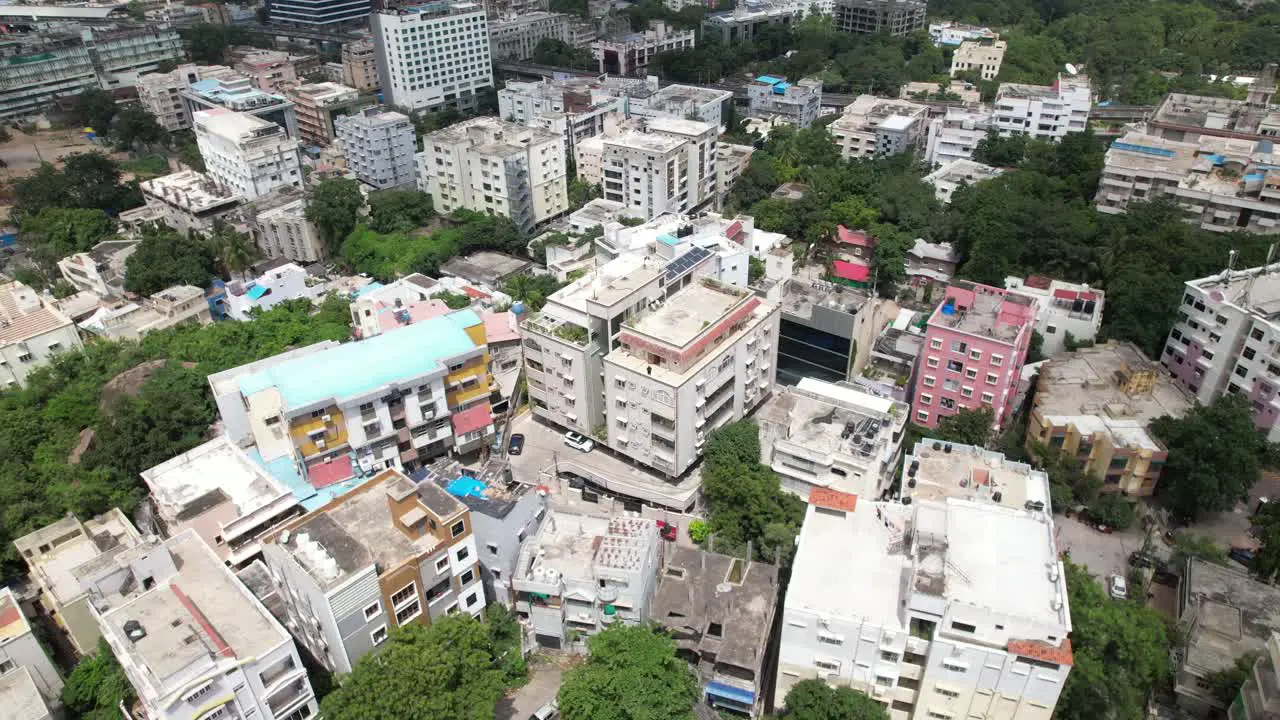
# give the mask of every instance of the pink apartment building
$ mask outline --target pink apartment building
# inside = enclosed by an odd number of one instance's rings
[[[916,363],[912,419],[917,425],[936,428],[939,418],[955,414],[961,409],[993,408],[997,428],[1011,415],[1021,372],[1034,328],[1037,306],[1034,297],[995,287],[957,280],[946,289],[944,298],[928,321],[924,345]]]

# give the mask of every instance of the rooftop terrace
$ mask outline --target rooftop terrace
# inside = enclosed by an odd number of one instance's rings
[[[947,288],[946,297],[929,320],[930,325],[957,330],[1006,342],[1013,342],[1022,331],[1034,321],[1037,301],[1027,295],[964,281],[957,281]]]
[[[1029,504],[1042,503],[1046,511],[1051,511],[1048,475],[1024,463],[1008,460],[1003,454],[977,447],[926,439],[920,441],[904,455],[901,495],[917,501],[959,498],[1024,510]]]
[[[1194,280],[1190,284],[1208,294],[1218,302],[1223,302],[1246,310],[1257,317],[1270,321],[1280,318],[1280,262],[1275,264],[1238,271],[1225,272]]]

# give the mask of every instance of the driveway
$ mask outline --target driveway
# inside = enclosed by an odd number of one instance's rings
[[[1112,534],[1104,534],[1075,519],[1057,515],[1055,521],[1059,552],[1069,553],[1072,562],[1085,565],[1091,573],[1104,582],[1107,576],[1114,574],[1128,575],[1127,557],[1129,553],[1141,549],[1144,543],[1144,532],[1136,526],[1124,531],[1118,531]]]
[[[569,659],[535,654],[529,658],[530,668],[530,678],[528,682],[499,701],[496,711],[496,720],[526,720],[539,708],[553,699],[559,691],[564,671],[569,663]]]

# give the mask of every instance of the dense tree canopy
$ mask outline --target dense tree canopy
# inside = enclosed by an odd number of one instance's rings
[[[346,265],[357,272],[368,274],[382,281],[389,281],[415,271],[434,276],[441,265],[452,257],[485,249],[524,254],[524,244],[520,232],[510,220],[503,217],[459,210],[444,219],[443,226],[431,232],[424,231],[379,233],[362,223],[343,242],[340,257]]]
[[[711,531],[715,537],[714,550],[744,555],[749,542],[753,546],[756,558],[772,562],[776,552],[784,564],[788,563],[794,550],[794,539],[804,519],[805,505],[803,500],[781,490],[779,478],[769,467],[761,464],[758,428],[753,421],[740,421],[718,428],[708,439],[702,471],[704,497],[708,507]]]
[[[14,201],[10,216],[20,221],[23,216],[36,213],[45,208],[96,209],[113,216],[124,210],[142,205],[142,199],[135,183],[122,184],[119,166],[104,154],[95,151],[68,156],[60,169],[46,162],[34,173],[12,183]]]
[[[22,239],[29,250],[32,259],[38,264],[48,277],[56,275],[56,262],[70,254],[87,251],[97,244],[114,236],[116,232],[116,223],[100,209],[89,209],[44,207],[34,214],[21,217],[19,229]]]
[[[583,664],[565,673],[559,696],[559,706],[564,720],[641,720],[645,718],[662,718],[666,720],[692,720],[698,693],[696,679],[688,663],[675,654],[675,642],[654,627],[616,624],[588,639],[589,657]]]
[[[375,191],[368,197],[369,213],[368,225],[374,232],[387,233],[407,232],[426,225],[435,215],[431,197],[418,190],[391,189]]]
[[[542,38],[535,47],[532,58],[534,63],[585,70],[594,71],[599,67],[598,62],[589,51],[575,47],[561,40],[553,38]]]
[[[789,720],[888,720],[888,714],[883,705],[861,692],[848,687],[832,687],[820,679],[808,679],[797,682],[785,696],[786,711],[783,717]]]
[[[364,199],[357,180],[342,178],[323,180],[316,186],[305,211],[306,217],[315,224],[322,241],[330,255],[337,255],[341,249],[344,240],[356,227],[359,212],[364,205]]]
[[[121,702],[130,704],[136,696],[135,691],[105,640],[100,638],[96,653],[88,656],[79,663],[68,676],[62,690],[61,699],[67,711],[74,717],[84,720],[115,720],[120,717],[119,706]]]
[[[1262,507],[1250,520],[1262,546],[1256,551],[1251,569],[1263,582],[1274,582],[1280,575],[1280,501],[1273,501]]]
[[[936,430],[925,432],[929,437],[944,441],[984,447],[990,437],[994,420],[994,413],[991,408],[983,407],[978,409],[960,409],[957,413],[940,418]]]
[[[198,238],[189,238],[166,226],[154,225],[143,229],[142,238],[135,250],[125,261],[125,290],[142,295],[150,295],[176,285],[189,285],[204,289],[210,285],[214,272],[214,255],[208,243]]]

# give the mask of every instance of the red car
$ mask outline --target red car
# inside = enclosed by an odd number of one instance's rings
[[[663,520],[657,520],[657,524],[662,538],[667,541],[675,541],[677,538],[678,526],[673,523],[669,523]]]

